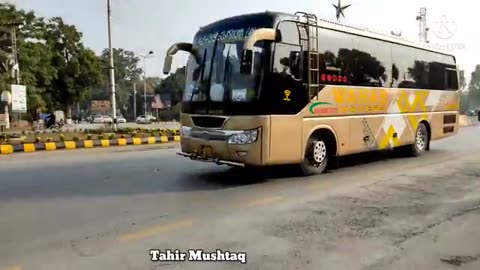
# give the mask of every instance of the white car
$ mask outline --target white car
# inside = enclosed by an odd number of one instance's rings
[[[103,120],[103,115],[95,115],[94,117],[93,115],[93,119],[92,122],[95,123],[103,123],[104,119]]]
[[[117,123],[127,123],[126,119],[122,116],[117,116]]]
[[[102,115],[98,116],[98,115],[94,117],[93,122],[96,123],[112,123],[113,121],[113,119],[108,115]]]
[[[147,124],[151,123],[151,118],[148,116],[142,115],[138,117],[137,116],[136,123],[143,124]]]

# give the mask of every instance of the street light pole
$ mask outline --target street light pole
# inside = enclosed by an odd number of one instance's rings
[[[110,67],[109,65],[110,73],[110,79],[111,95],[112,107],[113,125],[115,132],[117,129],[116,104],[115,78],[114,69],[114,62],[113,55],[111,25],[111,0],[107,0],[107,4],[108,26],[108,39],[109,51],[109,55]]]
[[[143,66],[144,74],[144,114],[146,117],[147,113],[147,99],[146,95],[147,85],[146,68],[146,57],[144,57],[144,68]]]
[[[147,97],[146,93],[147,89],[147,85],[146,68],[146,60],[149,56],[154,54],[154,52],[153,51],[149,51],[149,53],[145,55],[141,55],[141,56],[143,59],[143,68],[144,86],[144,114],[146,117],[147,113]]]
[[[134,121],[136,121],[137,115],[137,106],[136,97],[137,93],[136,86],[136,82],[134,82],[133,85],[133,104],[134,102],[133,106],[134,116]]]

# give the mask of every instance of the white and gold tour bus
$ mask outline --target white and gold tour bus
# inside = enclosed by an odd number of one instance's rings
[[[175,43],[167,52],[164,68],[165,75],[170,72],[173,55],[180,51],[187,51],[190,55],[186,71],[186,84],[182,103],[181,126],[181,155],[192,159],[233,166],[259,166],[289,164],[298,164],[305,174],[322,173],[330,161],[335,157],[376,150],[401,149],[415,157],[430,149],[430,141],[457,134],[459,115],[458,75],[455,57],[432,48],[396,37],[372,32],[368,30],[317,19],[315,15],[301,12],[293,14],[266,12],[227,18],[200,28],[191,43]]]

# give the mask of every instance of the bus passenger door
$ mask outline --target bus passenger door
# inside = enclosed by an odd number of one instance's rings
[[[302,139],[303,122],[300,113],[309,102],[308,93],[303,83],[303,65],[304,60],[297,23],[292,21],[283,21],[279,23],[278,28],[281,33],[282,38],[281,42],[273,43],[273,63],[271,72],[267,72],[265,76],[264,88],[267,94],[265,99],[271,115],[270,154],[269,160],[271,164],[292,163],[302,162],[303,138]]]

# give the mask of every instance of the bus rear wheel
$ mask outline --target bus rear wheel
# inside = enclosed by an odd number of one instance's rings
[[[312,175],[319,174],[323,173],[326,169],[330,158],[330,151],[328,142],[321,136],[312,136],[308,141],[303,162],[300,165],[301,173],[304,175]]]
[[[424,123],[420,123],[417,128],[415,135],[415,142],[411,145],[407,146],[406,150],[406,154],[409,156],[413,157],[417,157],[421,155],[427,150],[429,143],[429,132],[425,124]]]

